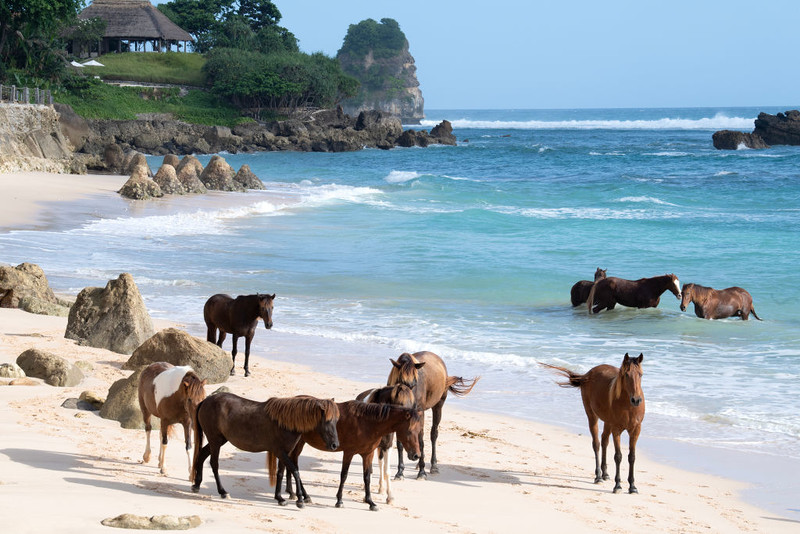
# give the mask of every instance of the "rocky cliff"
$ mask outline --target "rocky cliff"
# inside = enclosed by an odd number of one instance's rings
[[[771,145],[800,145],[800,110],[791,110],[773,115],[761,112],[755,121],[755,127],[752,133],[748,133],[726,130],[715,132],[711,138],[716,149],[736,149],[741,147],[750,148],[767,148]]]
[[[0,172],[35,171],[60,172],[68,172],[72,163],[71,155],[73,148],[61,131],[58,114],[52,107],[27,104],[0,104]]]

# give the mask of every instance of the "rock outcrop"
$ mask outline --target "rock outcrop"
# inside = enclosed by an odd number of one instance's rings
[[[80,369],[63,358],[52,353],[33,348],[25,351],[19,355],[16,361],[17,365],[24,371],[26,376],[30,377],[39,378],[49,385],[60,387],[71,387],[80,383],[85,378]]]
[[[135,166],[132,171],[130,177],[118,192],[123,196],[135,200],[143,200],[162,197],[164,194],[159,184],[153,179],[148,176],[149,168],[145,166]]]
[[[93,347],[103,348],[122,354],[130,354],[154,334],[153,324],[132,276],[123,272],[116,280],[110,280],[104,288],[91,287],[83,289],[79,294],[75,303],[70,310],[65,337]]]
[[[141,370],[137,370],[130,377],[115,381],[109,389],[106,400],[100,410],[99,415],[104,418],[120,422],[122,428],[131,429],[144,429],[144,423],[138,400],[138,383]],[[153,418],[152,423],[153,428],[160,428],[158,418]]]
[[[0,307],[9,308],[19,308],[32,313],[61,316],[68,316],[70,303],[55,296],[42,269],[38,265],[25,262],[14,267],[6,266],[0,266]]]
[[[219,155],[214,155],[199,177],[204,186],[209,190],[232,191],[243,191],[246,189],[239,183],[234,181],[235,172],[231,166]]]
[[[224,382],[228,379],[233,363],[230,354],[214,344],[202,339],[197,338],[183,331],[173,328],[168,328],[157,333],[143,343],[136,349],[122,368],[128,370],[135,370],[140,369],[154,362],[163,361],[179,366],[187,365],[192,367],[199,377],[206,380],[210,383],[219,383]]]
[[[249,165],[245,164],[240,169],[232,179],[246,189],[250,189],[261,190],[265,189],[263,183],[251,170]]]
[[[163,194],[177,194],[182,195],[186,193],[186,191],[182,184],[177,178],[177,174],[174,167],[170,164],[164,163],[159,169],[153,179],[154,182],[158,184],[160,189]]]
[[[761,112],[755,121],[755,127],[753,134],[761,137],[768,145],[800,145],[800,111],[796,110],[791,110],[773,115]]]
[[[732,130],[722,130],[715,132],[712,136],[712,140],[714,147],[718,149],[735,150],[742,148],[755,149],[770,148],[759,135]]]
[[[0,173],[23,171],[41,171],[61,173],[72,171],[72,146],[62,132],[59,116],[55,109],[47,106],[27,104],[10,104],[0,103]]]

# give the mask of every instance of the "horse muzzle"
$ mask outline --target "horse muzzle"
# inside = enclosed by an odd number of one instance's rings
[[[420,455],[414,452],[410,451],[408,451],[407,456],[410,462],[411,461],[416,461],[419,459]]]
[[[336,451],[339,447],[339,443],[340,442],[336,441],[329,444],[328,447],[330,451]]]
[[[635,406],[635,407],[640,405],[642,401],[642,398],[640,397],[631,397],[631,399],[630,400],[632,405]]]
[[[271,329],[273,325],[273,322],[271,321],[267,322],[266,320],[264,323],[266,329]]]
[[[680,310],[682,311],[686,311],[686,306],[682,304],[680,306]]]

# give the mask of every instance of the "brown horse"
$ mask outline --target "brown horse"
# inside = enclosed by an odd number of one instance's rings
[[[283,472],[277,471],[277,481],[274,457],[280,458],[294,478],[299,493],[301,483],[296,464],[288,457],[296,445],[302,433],[314,431],[319,434],[329,450],[336,450],[339,446],[336,424],[339,417],[338,407],[332,399],[325,400],[312,397],[271,398],[264,402],[257,402],[229,393],[219,393],[205,399],[196,410],[194,460],[192,470],[192,491],[198,492],[202,481],[202,469],[205,459],[209,457],[219,494],[223,498],[227,498],[228,494],[221,484],[218,471],[220,447],[229,441],[240,450],[252,452],[268,451],[268,463],[270,483],[275,485],[275,498],[281,506],[286,504],[280,493]],[[209,443],[201,447],[203,433]],[[301,508],[305,505],[298,498],[297,506]]]
[[[621,492],[620,473],[620,465],[622,457],[620,446],[620,438],[622,431],[627,431],[629,436],[628,473],[629,493],[639,493],[634,483],[635,450],[645,412],[645,403],[641,385],[643,354],[631,359],[626,352],[620,369],[609,365],[598,365],[584,374],[577,374],[567,369],[539,362],[543,366],[554,370],[564,375],[569,381],[558,384],[564,387],[576,387],[580,390],[592,437],[592,445],[595,457],[595,484],[608,479],[606,456],[609,434],[613,435],[615,451],[614,457],[616,469],[614,493]],[[604,422],[602,437],[602,463],[599,456],[598,419]]]
[[[614,277],[604,278],[594,283],[587,299],[587,305],[589,313],[598,313],[604,309],[612,310],[617,303],[630,307],[640,308],[657,307],[661,296],[667,290],[671,291],[677,299],[681,299],[681,291],[679,279],[673,273],[649,278],[643,278],[635,281]]]
[[[571,301],[573,308],[587,301],[590,292],[594,283],[601,279],[606,279],[606,271],[597,267],[594,277],[594,282],[586,280],[581,280],[575,283],[571,289]]]
[[[425,351],[412,354],[404,353],[395,361],[390,359],[393,366],[387,381],[387,385],[404,384],[414,391],[415,408],[422,413],[424,422],[424,411],[432,408],[432,422],[430,435],[431,443],[431,466],[430,470],[432,474],[439,472],[436,451],[436,443],[443,405],[447,397],[448,391],[458,396],[464,396],[470,392],[480,377],[476,377],[470,382],[455,376],[448,376],[446,367],[442,359],[434,353]],[[427,478],[425,467],[423,438],[420,434],[420,455],[417,478]],[[398,440],[398,470],[394,479],[403,479],[404,465],[402,454],[403,448],[402,442]]]
[[[413,391],[407,386],[402,384],[395,385],[367,390],[359,394],[355,399],[370,403],[388,404],[410,408],[416,406]],[[394,435],[390,433],[382,438],[378,447],[379,479],[378,494],[383,493],[383,488],[385,483],[387,496],[386,503],[389,504],[394,500],[391,488],[391,478],[389,473],[390,467],[389,463],[390,457],[389,452],[391,448]]]
[[[151,416],[157,416],[160,420],[161,445],[158,460],[158,464],[161,474],[166,475],[165,460],[165,452],[168,440],[168,431],[171,425],[178,423],[183,425],[190,478],[191,476],[191,463],[190,450],[192,446],[191,428],[192,416],[200,402],[205,398],[205,380],[201,380],[189,366],[175,366],[166,362],[156,362],[151,364],[141,372],[138,383],[138,400],[145,426],[146,436],[146,448],[143,455],[143,462],[148,463],[151,456],[150,439],[151,427]]]
[[[353,456],[357,454],[362,456],[363,477],[365,493],[364,502],[369,504],[370,510],[374,511],[378,509],[371,497],[370,484],[374,452],[386,434],[396,432],[399,440],[407,447],[409,460],[417,460],[420,454],[419,445],[423,428],[422,418],[413,407],[408,408],[386,404],[367,403],[357,400],[337,403],[340,415],[337,424],[337,432],[340,439],[339,447],[333,452],[343,452],[340,482],[336,497],[336,508],[343,507],[343,490]],[[305,432],[289,456],[295,464],[306,443],[320,450],[327,450],[326,444],[316,432]],[[301,490],[304,502],[311,502],[301,483]],[[292,496],[291,489],[287,478],[287,492]]]
[[[265,327],[270,330],[273,325],[272,317],[274,300],[276,295],[245,295],[238,296],[234,299],[227,294],[215,294],[207,300],[204,306],[204,320],[207,326],[207,340],[221,347],[227,333],[232,334],[233,340],[232,356],[233,364],[230,374],[235,375],[235,359],[237,352],[238,337],[245,337],[245,354],[244,371],[245,376],[249,376],[249,359],[251,342],[255,333],[259,317],[263,320]],[[219,334],[217,339],[217,330]]]
[[[688,283],[683,285],[680,309],[684,312],[689,302],[693,303],[696,316],[700,318],[711,319],[717,319],[738,316],[743,320],[748,320],[751,312],[756,319],[760,320],[754,309],[751,295],[744,289],[736,286],[720,290],[692,283]]]

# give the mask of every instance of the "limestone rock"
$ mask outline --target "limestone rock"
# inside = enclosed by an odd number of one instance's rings
[[[152,322],[132,276],[123,272],[116,280],[110,280],[104,288],[89,287],[81,290],[70,312],[65,337],[90,346],[108,349],[121,354],[130,354],[154,333]]]
[[[62,133],[69,141],[75,151],[80,151],[83,147],[86,141],[92,134],[92,133],[86,120],[75,113],[71,106],[59,103],[55,103],[54,108],[58,115],[58,119],[60,127]]]
[[[122,148],[117,143],[113,143],[106,145],[103,155],[103,159],[106,169],[113,174],[119,174],[123,172],[124,168],[123,166],[125,158]]]
[[[113,383],[109,389],[106,400],[100,410],[99,415],[103,418],[117,421],[121,423],[122,428],[131,429],[144,429],[144,423],[138,401],[138,383],[141,369],[133,373],[130,377],[121,379]],[[152,423],[153,428],[160,428],[158,418],[153,418]]]
[[[199,516],[196,515],[179,517],[175,516],[162,515],[149,517],[139,516],[132,514],[122,514],[113,518],[106,518],[100,522],[105,526],[128,529],[153,530],[186,530],[200,526],[202,522]]]
[[[177,170],[177,167],[180,163],[180,159],[177,155],[173,154],[168,154],[164,156],[164,158],[162,164],[167,164],[172,166],[176,168]]]
[[[125,170],[125,174],[132,174],[137,167],[143,167],[147,172],[147,177],[152,177],[153,175],[146,158],[143,154],[136,152],[127,163]]]
[[[177,178],[182,185],[186,193],[193,194],[202,194],[207,192],[206,188],[200,180],[196,171],[196,167],[190,165],[186,165],[177,172]]]
[[[96,408],[87,402],[77,398],[69,398],[62,402],[61,407],[68,409],[77,410],[95,411],[100,408]]]
[[[244,164],[235,175],[233,179],[247,189],[254,189],[261,190],[265,189],[263,183],[251,170],[249,165]]]
[[[430,137],[434,138],[434,143],[456,146],[456,138],[452,132],[453,130],[452,125],[448,120],[444,120],[430,130]]]
[[[183,168],[187,166],[194,168],[196,174],[199,176],[203,173],[204,168],[200,161],[196,157],[192,155],[187,155],[182,158],[180,162],[176,167],[176,172],[180,173]]]
[[[130,178],[122,187],[118,192],[122,196],[136,200],[143,200],[151,198],[158,198],[164,196],[159,184],[148,176],[145,167],[139,166],[134,168]]]
[[[177,366],[190,365],[199,377],[206,380],[210,383],[218,383],[225,382],[229,377],[233,363],[230,354],[214,344],[174,328],[168,328],[158,332],[139,346],[128,360],[121,368],[128,370],[136,370],[158,361],[164,361]]]
[[[75,366],[59,356],[48,352],[37,349],[28,349],[18,356],[17,363],[21,369],[25,372],[28,377],[40,378],[50,385],[60,387],[71,387],[80,383],[84,377],[83,373]]]
[[[199,177],[204,186],[210,190],[231,191],[243,191],[244,187],[233,180],[235,173],[231,166],[220,155],[214,155]]]
[[[19,308],[32,313],[64,316],[68,314],[70,303],[55,296],[42,269],[38,265],[25,262],[14,267],[8,266],[0,266],[0,307],[11,308]]]
[[[37,386],[41,383],[28,377],[23,377],[21,378],[12,379],[7,385],[14,386]]]
[[[163,194],[185,194],[186,191],[182,184],[178,179],[175,169],[172,165],[164,163],[160,168],[153,179],[159,186]]]
[[[713,144],[715,148],[723,150],[736,150],[742,147],[754,149],[770,148],[759,135],[739,131],[725,130],[715,132],[712,136]]]
[[[22,378],[26,376],[25,372],[24,372],[20,366],[15,363],[4,363],[0,365],[0,377],[7,378]]]

